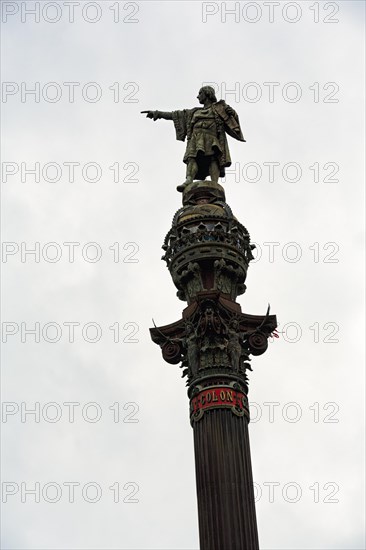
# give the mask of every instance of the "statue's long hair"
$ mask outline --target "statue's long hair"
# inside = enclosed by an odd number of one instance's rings
[[[200,91],[204,91],[206,95],[209,100],[215,103],[217,102],[217,98],[216,97],[214,88],[210,86],[203,86],[200,90]]]

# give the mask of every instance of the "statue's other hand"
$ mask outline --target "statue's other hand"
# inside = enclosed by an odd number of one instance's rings
[[[149,118],[153,119],[154,117],[154,111],[150,110],[146,110],[148,111],[141,111],[141,114],[146,114],[146,117]]]
[[[229,106],[228,105],[225,109],[226,113],[230,116],[235,117],[236,115],[236,111],[235,113],[234,109]]]

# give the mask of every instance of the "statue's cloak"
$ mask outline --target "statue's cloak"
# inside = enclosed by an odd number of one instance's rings
[[[217,102],[218,103],[213,104],[213,108],[219,117],[223,120],[225,132],[235,139],[245,142],[240,126],[239,119],[237,114],[230,106],[230,112],[231,114],[227,114],[226,110],[228,106],[223,99]]]

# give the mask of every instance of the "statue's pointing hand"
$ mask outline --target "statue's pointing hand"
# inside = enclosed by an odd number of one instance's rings
[[[146,114],[146,117],[149,118],[153,119],[155,121],[159,118],[158,115],[158,111],[146,110],[148,111],[141,111],[141,114]]]

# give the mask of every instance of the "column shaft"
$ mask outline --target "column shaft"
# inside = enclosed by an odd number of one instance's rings
[[[205,412],[201,420],[193,423],[198,507],[200,539],[200,550],[258,550],[259,546],[258,539],[251,462],[247,418],[235,416],[230,410],[220,409]]]

